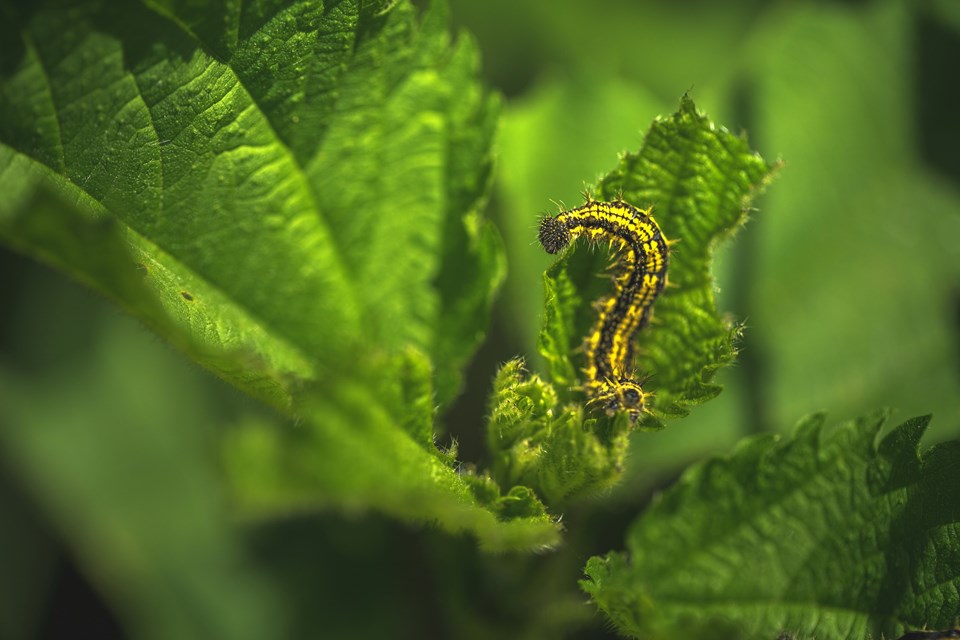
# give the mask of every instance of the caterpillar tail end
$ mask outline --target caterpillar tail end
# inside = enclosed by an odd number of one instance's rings
[[[602,384],[588,391],[593,391],[593,396],[588,405],[604,412],[609,416],[613,416],[622,411],[628,413],[631,423],[635,424],[646,411],[646,399],[652,395],[644,392],[639,383],[628,378],[615,383],[611,382]]]

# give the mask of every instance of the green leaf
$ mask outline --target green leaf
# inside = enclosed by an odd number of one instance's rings
[[[621,197],[642,207],[654,205],[654,215],[668,239],[676,243],[671,253],[667,287],[656,303],[654,323],[639,334],[639,373],[650,377],[644,387],[654,393],[653,415],[644,423],[648,429],[662,426],[662,418],[684,416],[692,405],[706,401],[721,391],[712,381],[716,370],[733,359],[739,328],[718,312],[711,269],[713,247],[743,223],[749,200],[770,176],[773,168],[748,148],[746,141],[711,123],[685,95],[676,114],[654,122],[639,153],[625,155],[617,168],[599,181],[599,196],[606,200]],[[519,373],[519,363],[508,363],[496,378],[487,442],[494,453],[494,475],[505,487],[520,482],[536,489],[552,505],[608,487],[621,473],[631,426],[627,420],[585,415],[579,390],[580,346],[595,321],[595,311],[588,302],[599,298],[611,284],[601,276],[609,259],[605,252],[584,250],[567,252],[545,275],[546,303],[539,345],[550,375],[550,384],[535,377],[525,381]]]
[[[774,168],[751,150],[745,140],[712,123],[705,115],[698,113],[692,100],[685,95],[676,114],[655,121],[638,153],[625,155],[617,167],[598,182],[597,197],[604,199],[622,198],[643,208],[653,205],[653,215],[668,240],[672,242],[667,279],[668,285],[655,304],[653,324],[638,335],[638,373],[651,376],[645,387],[654,393],[654,420],[685,416],[691,407],[716,395],[721,388],[711,382],[717,369],[733,360],[739,327],[718,312],[711,268],[713,252],[719,242],[731,236],[744,221],[751,199],[770,177]],[[596,275],[603,272],[607,256],[600,252],[579,251],[565,266],[561,261],[548,274],[554,277],[560,269],[566,268],[582,300],[595,300],[610,284]],[[578,339],[568,347],[577,348],[596,318],[588,305],[579,304],[573,333]]]
[[[234,430],[225,440],[223,460],[226,474],[235,488],[240,508],[247,517],[257,519],[333,506],[357,512],[374,509],[404,520],[437,522],[446,532],[472,532],[486,551],[499,552],[514,549],[544,549],[558,544],[560,526],[529,490],[515,486],[503,496],[499,486],[486,477],[454,469],[454,451],[438,451],[433,444],[432,421],[433,417],[427,360],[422,354],[411,351],[401,357],[404,374],[382,388],[380,402],[371,404],[367,382],[342,376],[304,394],[295,409],[299,417],[295,424],[279,425],[253,420]],[[321,456],[317,452],[337,452]]]
[[[212,371],[246,391],[281,408],[287,409],[297,381],[314,376],[314,365],[286,341],[266,331],[251,315],[166,253],[103,214],[86,196],[70,203],[67,193],[44,182],[46,176],[21,155],[7,155],[0,145],[0,164],[5,158],[10,163],[0,169],[0,190],[13,195],[12,202],[0,203],[0,238],[14,247],[70,274],[79,281],[102,292]]]
[[[791,439],[766,436],[744,441],[731,455],[696,465],[631,526],[626,552],[590,559],[582,586],[622,632],[638,638],[673,638],[679,633],[692,638],[728,637],[770,639],[785,631],[797,639],[828,638],[859,640],[869,637],[896,637],[906,629],[948,627],[960,613],[960,563],[955,548],[960,529],[960,483],[955,482],[960,463],[960,441],[947,442],[919,454],[918,445],[930,417],[910,419],[874,444],[886,416],[882,413],[824,431],[822,415],[803,420]]]
[[[8,366],[0,366],[0,445],[3,464],[40,508],[45,522],[54,528],[73,561],[102,596],[129,637],[142,639],[273,638],[283,622],[280,602],[264,578],[225,500],[222,483],[213,471],[215,452],[210,448],[211,423],[216,413],[202,373],[153,340],[145,340],[142,328],[107,308],[81,359],[60,354],[36,376],[19,376]],[[89,296],[83,296],[72,306],[77,312],[90,309]],[[10,604],[23,603],[18,590],[5,592]],[[49,322],[53,329],[69,324],[68,317]],[[131,371],[131,355],[138,366]]]
[[[494,228],[480,214],[489,188],[492,140],[499,104],[479,86],[475,46],[466,36],[450,42],[445,5],[439,1],[419,18],[408,1],[376,5],[355,0],[247,3],[157,0],[141,3],[0,1],[0,193],[0,240],[101,291],[214,373],[301,423],[298,428],[269,427],[262,455],[235,478],[239,501],[263,511],[326,505],[374,508],[487,536],[484,545],[540,547],[554,543],[559,528],[533,505],[529,522],[500,523],[496,504],[481,505],[472,492],[473,483],[452,470],[452,455],[433,446],[433,411],[458,393],[462,368],[484,335],[493,296],[505,273],[502,244]],[[271,462],[299,459],[297,467],[270,469]]]
[[[219,328],[223,334],[256,324],[273,338],[291,343],[302,359],[340,368],[372,343],[389,352],[409,343],[432,354],[446,401],[457,390],[459,370],[477,344],[492,291],[504,274],[498,241],[477,214],[489,177],[489,148],[497,107],[476,85],[476,53],[466,37],[450,47],[442,9],[431,12],[419,26],[406,3],[377,16],[346,1],[326,6],[310,1],[241,11],[232,2],[223,15],[213,6],[150,3],[168,20],[138,6],[104,10],[97,1],[10,12],[21,32],[6,44],[5,58],[19,62],[2,84],[1,166],[21,166],[7,182],[22,182],[26,173],[62,191],[70,201],[86,200],[97,215],[118,219],[135,248],[149,254],[163,253],[185,273],[222,293],[226,303],[253,316],[247,323]],[[260,346],[223,336],[224,347],[257,351]],[[174,293],[148,271],[149,284],[160,293]],[[292,372],[300,379],[313,379],[308,366]],[[196,324],[215,324],[201,310]]]
[[[583,408],[573,405],[558,407],[558,398],[553,386],[537,377],[523,375],[521,360],[513,360],[502,366],[496,377],[488,427],[488,443],[494,454],[493,475],[502,485],[532,487],[554,509],[559,510],[568,502],[589,493],[596,493],[608,488],[619,478],[627,448],[630,425],[627,415],[621,415],[615,420],[585,416]]]

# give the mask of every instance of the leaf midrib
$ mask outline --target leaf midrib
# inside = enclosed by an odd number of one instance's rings
[[[53,109],[53,116],[57,125],[58,147],[63,169],[58,170],[27,150],[18,148],[7,141],[0,140],[0,144],[27,158],[46,172],[74,187],[99,209],[106,212],[129,233],[143,238],[147,238],[99,200],[82,185],[73,180],[68,174],[64,156],[63,137],[60,114],[51,84],[51,79],[38,52],[34,47],[26,25],[20,24],[20,31],[44,80],[46,95]],[[294,169],[308,199],[309,208],[319,220],[330,238],[335,238],[316,203],[316,195],[303,167],[298,161],[290,148],[279,135],[273,123],[230,64],[222,61],[194,34],[177,20],[155,10],[148,4],[144,4],[148,10],[174,24],[192,39],[205,55],[230,71],[237,86],[244,91],[252,106],[257,108],[269,130],[274,143],[285,155]],[[149,242],[160,249],[213,289],[218,291],[253,318],[272,335],[296,346],[299,353],[303,354],[303,346],[295,336],[290,336],[235,295],[228,292],[168,247],[150,237]],[[354,293],[356,289],[353,278],[345,263],[341,249],[336,243],[332,243],[332,253],[353,297],[350,303],[352,308],[360,309]],[[124,69],[124,77],[136,88],[137,98],[147,115],[159,149],[160,139],[153,114],[144,97],[136,75]],[[158,177],[159,181],[158,214],[163,216],[164,210],[163,190],[164,168],[163,152],[158,152],[156,156],[159,163]]]
[[[304,167],[299,161],[293,150],[280,135],[270,115],[244,82],[242,76],[232,67],[232,60],[226,61],[216,55],[213,48],[195,33],[176,16],[162,11],[146,0],[140,0],[144,7],[162,19],[174,25],[193,41],[200,50],[211,59],[229,69],[238,87],[242,88],[251,105],[256,107],[277,146],[283,151],[296,171],[298,179],[304,187],[308,200],[309,208],[323,226],[329,238],[333,239],[337,236],[330,230],[330,225],[317,204],[317,195]],[[352,273],[343,255],[342,248],[335,242],[331,242],[334,256],[352,297],[351,306],[358,310],[362,308],[355,294],[357,290],[356,281],[356,274]],[[127,73],[133,80],[144,107],[150,115],[151,124],[156,132],[153,116],[142,95],[135,75]],[[262,24],[250,37],[263,29]],[[160,154],[161,172],[162,177],[162,154]],[[239,47],[239,36],[234,48]],[[264,24],[268,24],[271,20],[267,20]]]

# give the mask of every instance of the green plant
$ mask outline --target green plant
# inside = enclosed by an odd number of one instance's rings
[[[304,636],[291,612],[308,607],[266,578],[248,531],[268,529],[291,514],[325,510],[382,514],[406,522],[435,524],[437,565],[460,533],[485,553],[476,563],[503,563],[497,553],[513,553],[552,609],[526,633],[548,635],[587,618],[583,609],[561,612],[574,583],[548,587],[530,552],[583,546],[583,531],[560,520],[621,482],[629,451],[721,392],[714,375],[734,359],[743,327],[718,311],[712,265],[714,249],[742,226],[752,199],[776,169],[739,137],[714,124],[684,95],[675,114],[655,120],[641,145],[587,189],[595,196],[649,206],[674,247],[666,290],[637,345],[655,402],[637,431],[628,420],[584,411],[576,349],[593,320],[590,304],[609,283],[597,277],[609,256],[579,248],[562,256],[544,275],[545,311],[538,343],[543,372],[528,372],[519,358],[502,365],[492,386],[486,433],[490,465],[460,465],[456,444],[438,445],[438,407],[447,408],[462,389],[464,367],[483,338],[495,293],[505,277],[504,246],[484,213],[491,185],[493,139],[501,104],[477,80],[477,53],[470,37],[448,38],[444,3],[437,2],[420,17],[408,2],[318,2],[214,3],[152,0],[120,6],[85,2],[0,3],[0,240],[99,291],[215,375],[272,408],[225,429],[195,434],[167,407],[134,429],[108,416],[140,402],[119,367],[107,378],[117,391],[106,414],[85,424],[19,386],[16,377],[0,370],[0,415],[9,425],[0,436],[35,483],[46,488],[51,511],[133,635],[150,638]],[[960,611],[956,442],[918,454],[926,419],[910,420],[873,444],[884,419],[879,415],[824,432],[821,418],[809,418],[783,443],[772,435],[746,440],[729,457],[698,463],[630,528],[627,556],[615,552],[588,561],[582,588],[621,631],[643,637],[772,637],[865,638],[925,625],[948,627]],[[374,621],[348,621],[330,634],[379,635]],[[499,634],[464,613],[452,627],[488,638]],[[449,608],[463,607],[470,591],[453,576]],[[379,575],[348,565],[361,578]]]

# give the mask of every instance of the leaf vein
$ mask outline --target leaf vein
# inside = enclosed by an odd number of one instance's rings
[[[56,126],[58,140],[57,157],[60,172],[65,173],[66,169],[65,158],[65,151],[63,139],[63,132],[58,109],[54,95],[49,73],[45,67],[33,40],[24,28],[22,31],[25,44],[35,59],[46,87],[49,100]]]

